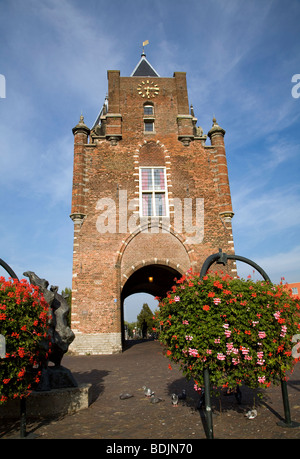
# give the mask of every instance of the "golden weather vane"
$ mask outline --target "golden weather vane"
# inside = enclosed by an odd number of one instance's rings
[[[143,42],[143,55],[144,53],[144,46],[148,45],[149,43],[149,41],[147,40]]]

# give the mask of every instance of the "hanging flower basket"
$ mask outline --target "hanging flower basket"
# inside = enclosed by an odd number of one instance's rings
[[[4,277],[0,277],[0,334],[5,338],[6,352],[5,358],[0,359],[0,405],[11,399],[20,398],[28,396],[35,383],[38,383],[41,369],[47,358],[50,346],[50,340],[48,335],[49,313],[49,307],[38,287],[31,285],[25,280],[18,281],[17,279],[6,281]]]
[[[279,384],[293,368],[297,360],[292,355],[293,344],[292,337],[300,331],[299,321],[300,309],[299,302],[292,297],[290,291],[283,285],[275,285],[270,282],[234,279],[227,275],[213,274],[205,275],[201,281],[199,275],[190,272],[178,280],[166,297],[160,301],[157,320],[161,327],[160,341],[166,345],[166,355],[170,360],[179,364],[185,376],[195,380],[195,389],[199,390],[204,384],[203,377],[203,370],[208,367],[212,386],[233,389],[238,385],[245,384],[250,388],[268,387],[272,384]]]

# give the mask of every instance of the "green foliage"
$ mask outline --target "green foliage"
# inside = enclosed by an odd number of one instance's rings
[[[50,339],[48,335],[49,311],[49,307],[42,295],[39,291],[38,287],[31,285],[25,280],[18,281],[14,280],[6,281],[4,277],[0,277],[0,334],[4,336],[6,341],[6,357],[0,360],[0,405],[4,403],[9,399],[17,398],[21,398],[28,395],[30,390],[34,384],[38,383],[41,371],[41,367],[47,358],[50,346]]]
[[[299,305],[285,286],[272,284],[264,281],[246,281],[239,279],[233,279],[227,275],[206,275],[201,281],[198,275],[191,273],[181,278],[167,295],[160,303],[157,318],[162,329],[159,339],[167,346],[166,354],[171,360],[179,364],[188,379],[193,378],[196,384],[195,389],[203,387],[203,370],[209,367],[211,383],[215,387],[224,387],[233,388],[243,383],[252,388],[267,387],[272,383],[277,384],[294,365],[295,360],[292,356],[292,337],[299,332]]]
[[[128,335],[128,337],[133,338],[134,336],[133,332],[134,328],[136,331],[137,327],[137,322],[132,322],[130,323],[126,321],[124,321],[124,323],[127,327]]]
[[[154,323],[153,317],[153,314],[150,308],[147,303],[144,303],[142,308],[141,311],[137,317],[137,323],[139,328],[142,329],[144,320],[147,324],[147,329],[151,331]]]

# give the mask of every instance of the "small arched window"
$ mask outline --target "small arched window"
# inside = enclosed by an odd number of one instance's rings
[[[153,104],[149,103],[145,103],[147,104],[144,104],[144,114],[145,116],[154,115],[154,108]]]

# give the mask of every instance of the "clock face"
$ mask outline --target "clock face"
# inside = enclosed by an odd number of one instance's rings
[[[142,96],[141,97],[149,99],[154,98],[155,96],[159,94],[159,88],[157,83],[156,85],[153,81],[147,80],[145,80],[140,83],[137,88],[138,94]]]

